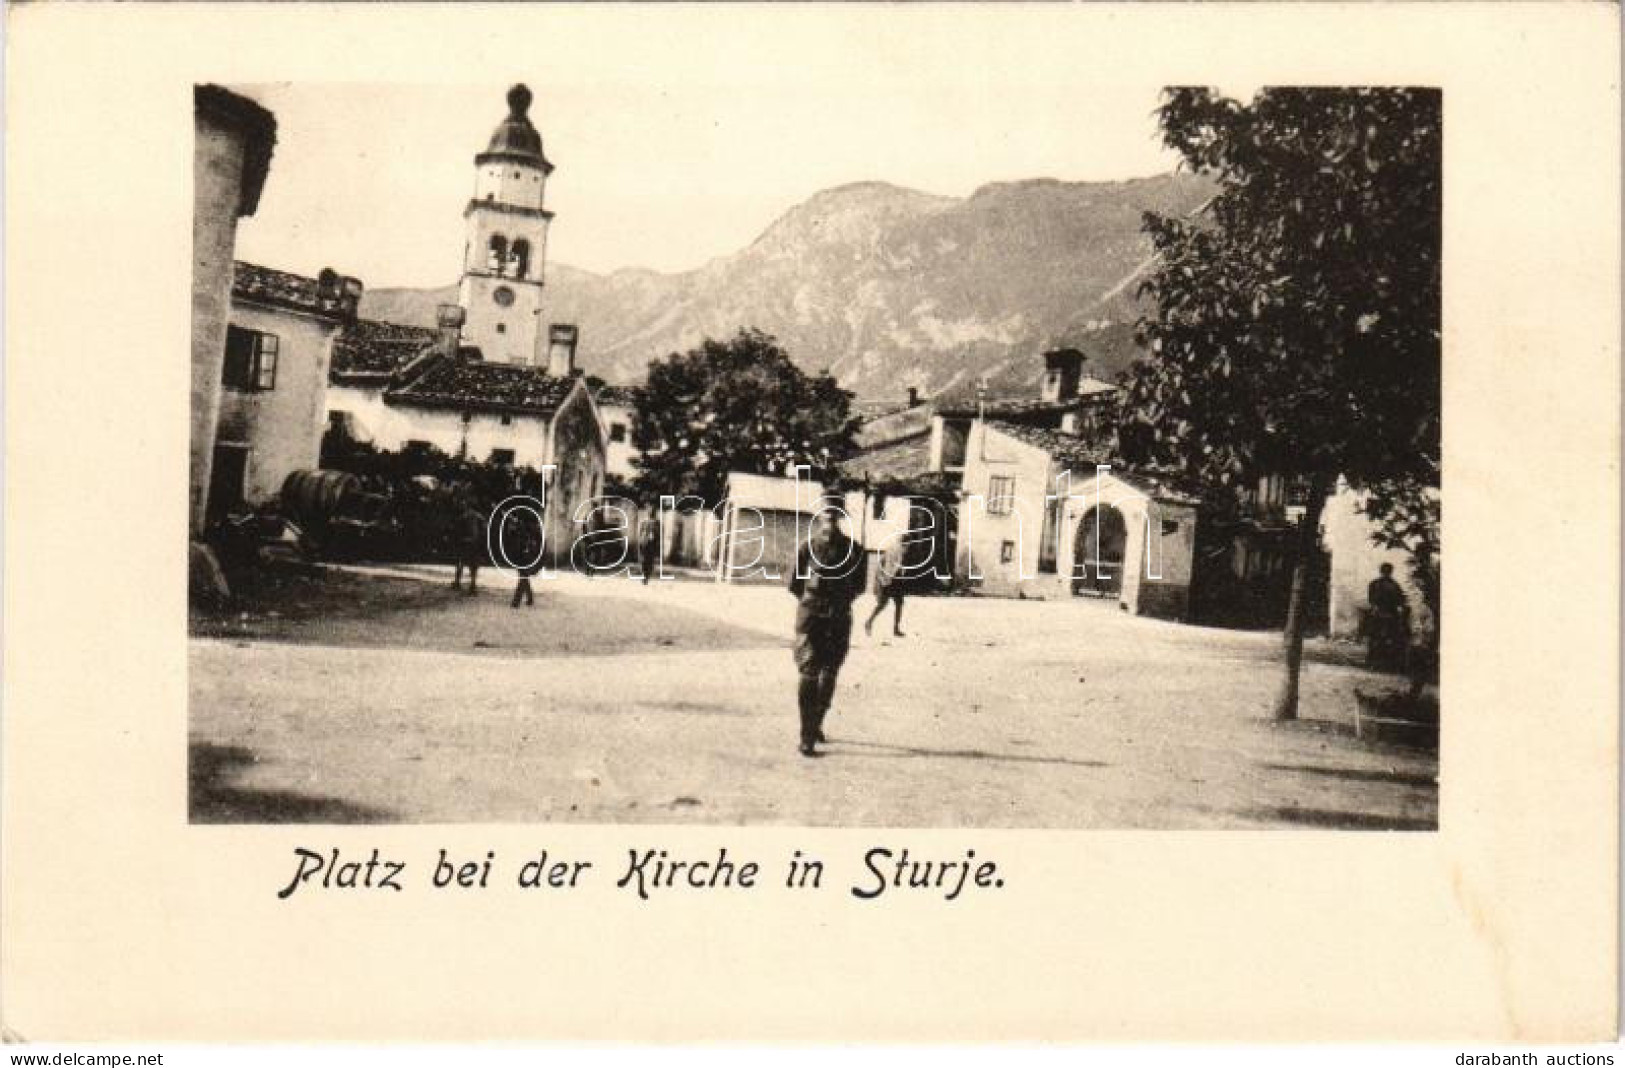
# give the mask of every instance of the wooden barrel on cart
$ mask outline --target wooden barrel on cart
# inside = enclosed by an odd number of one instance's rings
[[[321,527],[340,515],[362,495],[360,480],[353,474],[341,471],[317,469],[292,471],[284,482],[280,497],[283,510],[286,517],[303,527]]]

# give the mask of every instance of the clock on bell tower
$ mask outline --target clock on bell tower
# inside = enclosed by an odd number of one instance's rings
[[[554,214],[544,209],[546,180],[554,168],[544,155],[541,136],[528,117],[533,94],[521,83],[507,91],[508,115],[495,129],[485,150],[475,157],[476,175],[474,194],[464,211],[467,241],[458,299],[466,314],[462,340],[479,348],[487,361],[531,365],[545,360],[545,334],[542,328],[543,271],[548,227]]]

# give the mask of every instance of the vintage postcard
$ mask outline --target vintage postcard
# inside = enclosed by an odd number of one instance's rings
[[[1618,8],[1584,5],[320,6],[14,9],[9,16],[4,1026],[17,1039],[1602,1039],[1616,1028],[1619,303]]]

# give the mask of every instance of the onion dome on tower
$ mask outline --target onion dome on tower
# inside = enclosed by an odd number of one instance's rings
[[[507,92],[508,114],[493,132],[486,150],[474,159],[477,165],[498,161],[519,163],[542,168],[544,172],[551,172],[553,168],[544,155],[541,135],[529,119],[528,112],[533,100],[532,92],[523,84],[516,84]]]

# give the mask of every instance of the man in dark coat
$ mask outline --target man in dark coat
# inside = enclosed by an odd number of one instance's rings
[[[453,518],[451,534],[454,569],[453,589],[460,588],[464,567],[469,571],[468,595],[476,594],[477,572],[487,559],[487,516],[478,506],[466,489],[453,497]]]
[[[864,590],[868,566],[865,553],[839,527],[840,508],[828,503],[820,509],[807,543],[799,552],[788,587],[798,601],[795,628],[794,658],[799,672],[800,753],[808,757],[817,756],[816,743],[825,741],[821,725],[832,703],[838,673],[848,652],[853,621],[851,604]]]
[[[1403,589],[1394,578],[1392,564],[1383,563],[1379,570],[1381,574],[1368,585],[1369,616],[1367,620],[1368,664],[1377,667],[1395,666],[1403,662],[1409,637],[1409,604]]]
[[[510,510],[504,518],[503,546],[517,572],[517,580],[510,607],[516,609],[523,603],[528,606],[535,604],[531,580],[540,571],[543,543],[540,519],[532,510],[523,507]]]
[[[655,515],[649,515],[641,521],[638,540],[638,551],[642,582],[647,585],[659,567],[662,536],[660,521]]]

